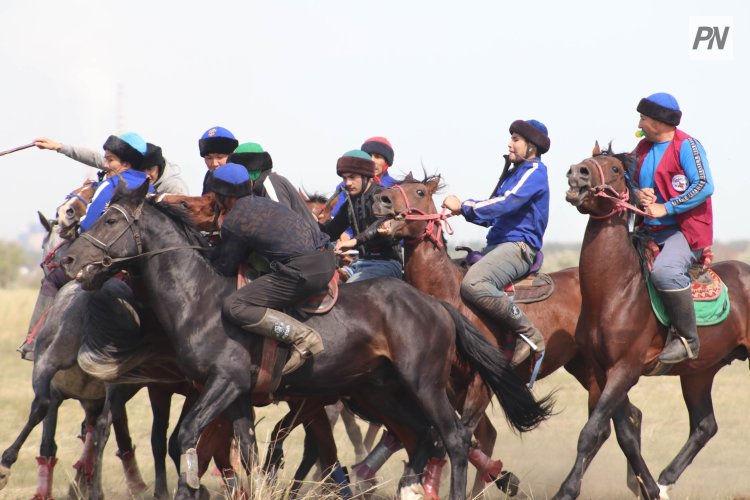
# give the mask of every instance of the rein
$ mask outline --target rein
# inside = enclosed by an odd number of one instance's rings
[[[126,209],[116,204],[112,204],[109,208],[120,212],[125,218],[128,224],[114,239],[111,243],[105,243],[86,232],[82,233],[81,237],[85,239],[104,252],[104,256],[101,261],[95,261],[88,264],[100,265],[105,268],[109,268],[114,264],[129,261],[143,257],[156,255],[175,250],[187,249],[210,250],[210,248],[196,245],[186,246],[175,246],[163,248],[146,252],[142,252],[142,244],[140,232],[136,230],[137,223],[142,211],[142,206],[140,204],[132,216]],[[136,255],[125,257],[111,257],[109,254],[111,248],[129,229],[132,231],[138,252]]]
[[[629,190],[626,186],[624,193],[620,193],[611,186],[604,182],[604,173],[601,165],[594,157],[583,160],[584,165],[588,162],[593,163],[598,171],[600,179],[602,183],[589,189],[595,196],[600,197],[614,201],[615,207],[608,213],[600,216],[590,215],[590,218],[599,220],[609,218],[617,214],[628,210],[645,217],[653,218],[653,216],[626,201],[629,199]]]
[[[414,220],[427,221],[424,231],[417,239],[410,244],[416,244],[426,239],[432,241],[438,248],[443,249],[444,245],[442,240],[443,224],[445,227],[445,232],[451,236],[454,232],[447,219],[453,216],[445,207],[440,213],[428,214],[421,210],[411,206],[407,196],[401,185],[395,183],[394,187],[402,194],[406,208],[397,215],[402,217],[405,220]]]

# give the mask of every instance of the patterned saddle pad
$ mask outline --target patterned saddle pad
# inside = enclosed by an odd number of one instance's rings
[[[554,291],[554,282],[550,276],[545,273],[537,272],[527,276],[506,286],[504,290],[516,303],[530,303],[542,301],[548,298]]]

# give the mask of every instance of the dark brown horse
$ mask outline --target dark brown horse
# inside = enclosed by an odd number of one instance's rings
[[[492,388],[511,422],[520,431],[532,429],[550,414],[549,401],[537,403],[500,355],[455,309],[423,294],[398,280],[378,279],[341,287],[338,303],[329,314],[303,319],[322,334],[326,349],[294,373],[284,376],[276,395],[298,396],[328,394],[346,395],[367,385],[383,399],[371,402],[386,417],[407,423],[416,437],[408,447],[411,470],[420,474],[434,440],[428,426],[432,425],[438,431],[452,462],[451,497],[464,498],[469,434],[456,418],[445,391],[453,355],[458,356]],[[69,275],[76,275],[86,287],[97,288],[119,267],[136,261],[159,322],[164,326],[187,377],[203,385],[201,396],[180,426],[180,447],[187,465],[178,483],[177,498],[195,497],[198,481],[191,463],[199,433],[217,414],[227,409],[239,436],[244,462],[250,466],[254,449],[253,418],[249,403],[257,372],[251,360],[250,351],[257,352],[258,340],[221,319],[221,301],[232,289],[227,281],[220,279],[198,248],[201,239],[182,218],[144,202],[145,186],[129,193],[121,182],[109,207],[93,227],[73,244],[64,264]],[[415,479],[404,476],[403,488]]]
[[[734,359],[747,359],[750,341],[748,337],[750,293],[750,265],[735,261],[720,262],[712,267],[728,287],[732,308],[727,319],[717,325],[699,328],[701,349],[699,359],[674,365],[669,375],[681,376],[683,396],[689,413],[690,435],[682,449],[655,482],[641,455],[640,437],[630,432],[625,405],[629,389],[644,375],[654,372],[668,330],[657,321],[650,303],[638,253],[631,242],[627,224],[628,190],[625,171],[633,163],[629,155],[613,155],[610,150],[602,154],[597,144],[592,157],[572,166],[567,174],[569,187],[565,199],[589,218],[582,246],[579,269],[582,295],[582,311],[575,335],[585,360],[587,377],[591,382],[589,389],[590,417],[580,433],[576,462],[555,498],[576,498],[580,493],[582,477],[612,419],[622,448],[639,479],[643,497],[656,498],[665,494],[717,430],[711,398],[711,388],[716,372]]]

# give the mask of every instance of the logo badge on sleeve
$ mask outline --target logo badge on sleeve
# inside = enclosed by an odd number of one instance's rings
[[[677,174],[672,179],[672,186],[676,191],[683,192],[687,189],[688,185],[688,181],[685,175],[681,174]]]

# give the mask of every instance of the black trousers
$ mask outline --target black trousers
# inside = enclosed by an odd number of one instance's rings
[[[241,326],[258,323],[262,318],[267,308],[281,311],[324,289],[335,273],[335,258],[332,248],[294,258],[286,263],[274,262],[271,265],[273,272],[263,275],[233,293],[224,301],[223,312],[230,321]]]

